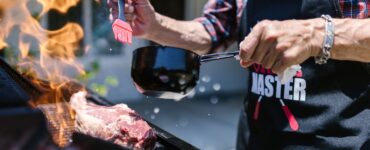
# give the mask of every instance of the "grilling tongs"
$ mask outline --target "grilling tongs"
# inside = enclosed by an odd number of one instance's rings
[[[235,57],[237,59],[239,59],[239,51],[236,51],[232,52],[228,52],[216,53],[212,54],[202,55],[200,59],[200,62],[207,62],[217,60],[230,58]]]

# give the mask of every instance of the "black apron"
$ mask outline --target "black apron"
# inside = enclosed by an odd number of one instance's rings
[[[239,125],[238,142],[238,149],[255,149],[259,150],[266,149],[370,149],[370,97],[368,91],[370,83],[370,77],[362,64],[358,62],[329,60],[328,64],[322,65],[315,64],[314,59],[311,58],[301,64],[303,70],[298,72],[292,81],[284,85],[280,84],[277,76],[261,66],[256,64],[249,68],[249,74],[248,93],[245,102],[245,111],[242,113]],[[340,9],[338,0],[248,0],[241,22],[240,34],[240,42],[249,33],[251,28],[259,21],[266,19],[274,20],[303,19],[315,18],[319,17],[323,14],[328,14],[335,18],[342,16]]]

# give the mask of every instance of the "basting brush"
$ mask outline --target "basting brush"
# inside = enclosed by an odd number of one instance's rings
[[[118,0],[118,10],[119,15],[117,19],[114,22],[112,26],[113,32],[114,32],[115,40],[120,42],[125,43],[131,44],[132,42],[132,33],[133,31],[129,23],[126,22],[125,14],[124,10],[125,4],[125,0]]]

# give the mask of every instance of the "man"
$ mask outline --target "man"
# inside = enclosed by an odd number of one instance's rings
[[[205,8],[203,17],[190,21],[181,21],[172,19],[156,13],[148,0],[129,0],[126,6],[126,17],[133,27],[134,35],[166,45],[188,49],[200,54],[216,52],[237,39],[240,43],[241,66],[250,69],[248,92],[245,103],[245,108],[240,119],[237,149],[370,149],[370,98],[369,94],[370,78],[365,65],[370,62],[370,19],[366,19],[369,15],[370,1],[344,0],[247,0],[209,0]],[[297,64],[301,64],[302,68],[293,79],[283,85],[274,73],[283,73],[285,69]],[[117,15],[117,8],[115,0],[108,0],[114,19]]]

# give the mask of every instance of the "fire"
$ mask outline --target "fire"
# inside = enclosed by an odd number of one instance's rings
[[[45,115],[49,122],[49,126],[54,141],[61,147],[65,146],[69,143],[69,139],[74,129],[74,113],[68,102],[69,98],[65,91],[68,90],[68,83],[72,80],[67,73],[84,74],[83,67],[76,62],[75,51],[79,48],[79,44],[83,36],[83,29],[79,24],[70,22],[66,24],[61,28],[57,30],[51,31],[45,29],[41,26],[40,21],[41,16],[48,12],[49,10],[54,9],[61,13],[66,13],[69,8],[78,4],[80,0],[0,0],[0,50],[4,48],[10,48],[19,50],[17,67],[26,75],[31,77],[34,83],[46,91],[44,95],[37,99],[31,101],[30,104],[32,107],[41,109]],[[38,16],[29,10],[29,3],[37,3],[42,5],[42,10],[39,10]],[[30,51],[35,45],[39,53],[38,57],[30,56]]]
[[[37,0],[44,6],[43,10],[43,14],[44,13],[50,10],[50,9],[54,9],[62,13],[66,13],[70,7],[76,6],[78,4],[79,0]]]

